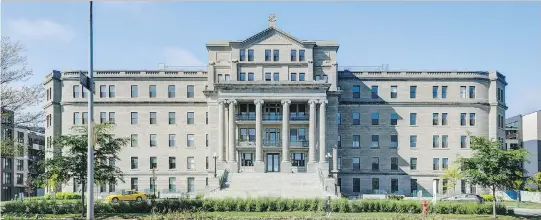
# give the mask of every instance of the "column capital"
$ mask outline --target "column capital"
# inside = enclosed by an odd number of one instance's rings
[[[328,103],[328,100],[319,100],[319,104],[320,104],[324,105]]]
[[[222,105],[226,103],[226,100],[224,99],[218,99],[217,101],[218,105]]]
[[[290,105],[291,103],[292,102],[288,99],[284,100],[282,100],[281,103],[283,105]]]
[[[318,100],[312,99],[314,100],[310,100],[309,99],[308,104],[313,105],[317,104],[318,102]]]
[[[264,100],[260,99],[256,99],[258,100],[254,100],[254,104],[256,105],[260,105],[264,103]]]
[[[228,99],[227,102],[229,104],[233,104],[233,105],[237,104],[237,101],[234,99]]]

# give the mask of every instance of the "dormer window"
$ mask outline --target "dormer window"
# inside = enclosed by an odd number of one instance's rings
[[[291,50],[291,61],[296,61],[297,55],[297,50]]]
[[[299,61],[305,61],[305,50],[299,50]]]
[[[248,61],[254,61],[254,50],[253,49],[249,49],[248,52]]]
[[[246,50],[245,49],[241,49],[240,52],[240,58],[239,56],[240,61],[245,61],[246,54]]]
[[[273,50],[273,61],[279,61],[279,50]]]
[[[265,50],[265,61],[271,61],[271,50]]]

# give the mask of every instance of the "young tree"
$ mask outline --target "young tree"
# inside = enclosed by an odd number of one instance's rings
[[[452,189],[453,194],[455,194],[455,186],[456,186],[458,181],[462,178],[462,175],[460,171],[457,167],[456,165],[453,165],[447,169],[443,170],[445,171],[444,175],[442,175],[441,179],[447,179],[448,181],[448,185],[447,187]]]
[[[479,185],[485,188],[490,188],[495,199],[496,198],[495,194],[496,190],[513,188],[515,180],[522,179],[522,171],[521,164],[526,161],[528,153],[525,149],[507,150],[500,149],[501,143],[495,139],[490,140],[485,137],[479,137],[471,136],[471,147],[473,151],[473,155],[468,158],[458,158],[459,168],[466,179],[472,184]],[[493,217],[496,218],[496,199],[493,200]]]
[[[87,150],[88,130],[86,126],[77,126],[73,129],[78,133],[73,135],[64,135],[53,139],[53,144],[58,150],[53,152],[54,156],[43,161],[45,172],[40,177],[41,182],[47,182],[50,184],[63,184],[75,178],[82,187],[83,202],[87,173]],[[94,148],[95,152],[94,157],[94,175],[96,183],[111,183],[115,184],[119,181],[124,182],[122,172],[119,168],[115,166],[114,161],[118,160],[118,155],[122,149],[128,142],[129,138],[120,138],[114,137],[110,132],[114,124],[107,123],[94,125],[94,131],[95,143]]]

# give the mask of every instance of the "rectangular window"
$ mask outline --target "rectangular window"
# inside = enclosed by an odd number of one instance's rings
[[[254,73],[252,72],[248,72],[248,81],[254,81]]]
[[[169,85],[168,88],[168,98],[175,98],[175,85]]]
[[[271,81],[271,73],[270,72],[266,72],[265,75],[265,81]]]
[[[82,115],[82,124],[87,124],[88,122],[88,112],[83,112]]]
[[[155,112],[150,112],[150,124],[157,124],[157,113]]]
[[[137,147],[138,145],[138,135],[136,134],[131,134],[130,143],[132,148],[133,147]]]
[[[195,184],[194,177],[188,177],[187,180],[187,191],[188,193],[192,193],[195,192]]]
[[[379,135],[372,135],[371,142],[371,148],[379,148]]]
[[[460,116],[460,125],[462,126],[466,126],[466,113],[461,113]]]
[[[206,140],[205,144],[206,142],[205,146],[208,147],[209,145],[209,136],[210,135],[206,134]]]
[[[461,148],[467,148],[467,144],[466,140],[467,136],[461,136],[460,139],[460,144]]]
[[[410,146],[411,148],[415,148],[416,146],[417,140],[417,136],[415,135],[410,135]]]
[[[248,49],[248,61],[254,61],[254,50],[252,49]]]
[[[337,169],[340,170],[341,168],[341,163],[342,165],[341,161],[341,157],[338,157],[337,160]]]
[[[432,93],[433,98],[438,98],[438,94],[439,86],[433,86]]]
[[[24,160],[18,159],[17,160],[17,170],[20,171],[24,171]]]
[[[107,94],[106,91],[106,85],[101,85],[100,88],[100,98],[105,98]]]
[[[410,170],[417,170],[417,158],[410,158]]]
[[[398,135],[393,135],[389,136],[391,137],[391,148],[394,149],[398,148]]]
[[[136,85],[131,85],[131,98],[135,98],[138,97],[138,86]]]
[[[470,113],[469,116],[470,126],[475,126],[475,113]]]
[[[246,73],[245,72],[241,72],[239,75],[239,76],[238,80],[241,81],[246,81]]]
[[[176,157],[169,157],[169,169],[176,169]]]
[[[187,168],[188,170],[192,170],[195,169],[195,162],[194,157],[187,157]]]
[[[448,135],[442,135],[442,148],[448,148]]]
[[[379,170],[379,157],[372,157],[372,170]]]
[[[115,122],[115,114],[116,116],[115,112],[109,112],[109,122],[114,124]]]
[[[246,50],[244,49],[240,49],[239,52],[240,57],[239,58],[240,61],[245,61],[246,55]]]
[[[371,121],[372,125],[379,125],[379,113],[372,113],[371,118],[372,120]]]
[[[449,87],[445,86],[442,86],[442,94],[441,95],[442,99],[446,99],[447,97],[447,88]]]
[[[299,61],[305,61],[305,50],[299,50]]]
[[[187,88],[187,98],[194,98],[194,86],[192,85],[188,85]]]
[[[192,147],[196,146],[194,144],[194,135],[192,134],[188,134],[187,137],[187,147]]]
[[[398,170],[398,158],[396,157],[391,157],[391,170]]]
[[[194,124],[194,112],[188,112],[187,115],[187,124]]]
[[[290,81],[297,81],[297,74],[295,73],[290,73]]]
[[[466,98],[466,86],[461,86],[460,89],[460,97],[462,98]]]
[[[441,125],[447,125],[447,115],[449,114],[445,113],[442,113],[442,120]]]
[[[131,169],[138,169],[138,157],[131,157]]]
[[[157,167],[157,158],[155,157],[150,157],[150,169],[156,169]]]
[[[115,87],[114,85],[110,85],[109,88],[109,98],[114,98],[115,96]]]
[[[360,158],[358,157],[354,157],[353,160],[353,164],[352,162],[353,166],[353,169],[358,170],[360,169]]]
[[[371,89],[371,98],[373,99],[377,99],[379,97],[378,92],[378,86],[372,86]]]
[[[174,134],[169,134],[169,147],[175,147],[176,141],[176,135]]]
[[[446,194],[448,189],[448,180],[446,179],[442,179],[442,190],[443,194]]]
[[[206,112],[205,122],[208,126],[209,119],[208,114],[208,112]]]
[[[131,190],[138,191],[138,178],[131,178]]]
[[[279,61],[279,50],[273,50],[273,61]]]
[[[100,123],[106,123],[106,112],[100,112]]]
[[[156,87],[156,85],[150,85],[149,88],[149,97],[151,98],[155,98],[157,94]]]
[[[81,95],[82,93],[82,98],[87,98],[87,89],[85,87],[80,87],[82,88],[82,92]]]
[[[338,135],[337,138],[337,147],[340,148],[341,148],[341,135]]]
[[[448,167],[448,158],[442,158],[442,169],[447,169]]]
[[[176,192],[176,177],[169,177],[169,181],[168,188],[169,192]]]
[[[156,134],[150,134],[150,147],[156,147],[157,145]]]
[[[131,124],[138,124],[138,113],[136,112],[131,112]]]
[[[279,73],[277,72],[276,71],[273,75],[273,81],[279,81]]]
[[[461,193],[465,194],[466,192],[466,181],[464,180],[460,180],[461,189]]]
[[[353,86],[352,89],[353,98],[360,98],[360,86]]]
[[[433,170],[439,170],[439,158],[433,158]]]
[[[339,111],[337,114],[337,124],[340,125],[341,125],[341,114]]]
[[[299,81],[305,81],[305,73],[299,73]]]
[[[353,135],[353,146],[351,147],[355,147],[357,148],[361,147],[361,136],[359,135]]]
[[[433,113],[433,125],[438,125],[439,123],[439,113]]]
[[[107,184],[109,185],[109,191],[107,192],[112,193],[116,191],[115,189],[115,185],[116,184],[112,183]]]
[[[418,186],[417,179],[411,179],[410,182],[410,186],[411,192],[412,194],[417,193],[418,189]]]
[[[391,125],[397,125],[398,117],[397,113],[393,113],[395,112],[391,113],[390,122]]]
[[[398,191],[398,179],[391,179],[391,193],[397,193]]]
[[[297,55],[297,50],[291,50],[291,61],[296,61]]]
[[[416,118],[417,114],[415,113],[410,113],[410,126],[414,126],[417,125],[416,120],[417,116]]]
[[[433,135],[433,148],[439,148],[439,136],[437,135]]]
[[[410,98],[412,99],[416,98],[416,94],[417,86],[410,86]]]
[[[222,74],[218,74],[217,76],[217,80],[218,82],[222,82],[223,80],[223,75]]]
[[[397,86],[391,86],[391,98],[393,99],[397,98]]]
[[[265,61],[271,61],[271,50],[270,49],[266,49],[265,52]]]
[[[73,98],[79,98],[79,96],[80,86],[78,85],[74,85],[73,88]]]
[[[373,192],[377,190],[379,190],[379,178],[372,178],[372,190]]]
[[[352,191],[354,192],[358,192],[356,193],[360,192],[360,178],[353,178],[353,187]]]
[[[205,169],[208,170],[209,168],[209,158],[207,155],[205,158]]]
[[[358,112],[354,112],[353,114],[352,112],[352,120],[353,118],[352,123],[354,125],[360,125],[360,114]]]
[[[176,113],[174,112],[169,112],[168,117],[169,117],[168,119],[168,123],[171,124],[175,124],[176,122]]]
[[[474,99],[475,97],[475,86],[470,86],[469,89],[469,98]]]

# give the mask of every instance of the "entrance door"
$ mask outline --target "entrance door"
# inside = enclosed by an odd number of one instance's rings
[[[268,153],[267,156],[267,172],[279,172],[279,167],[280,161],[279,154],[277,153]]]

